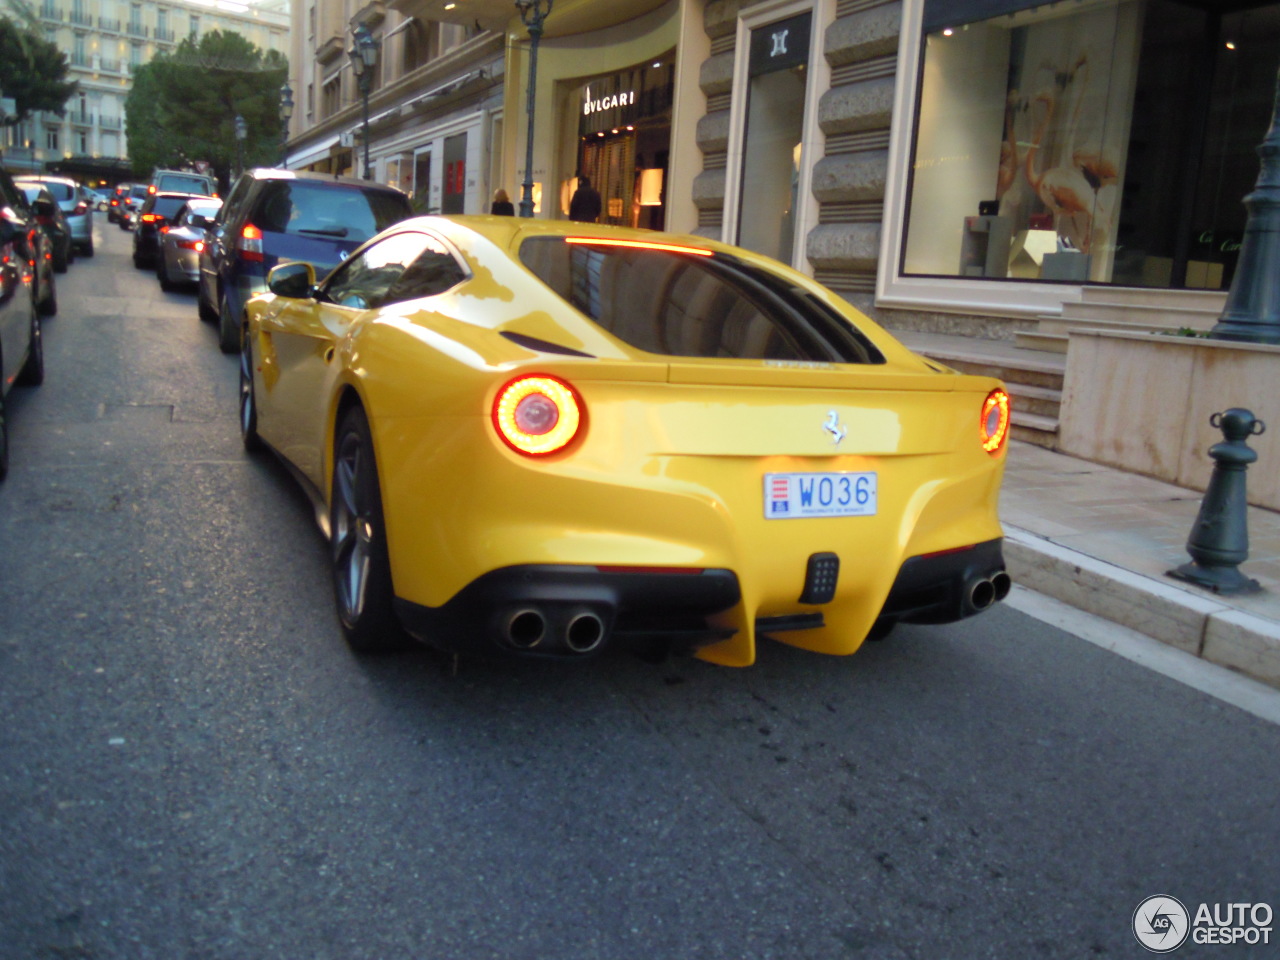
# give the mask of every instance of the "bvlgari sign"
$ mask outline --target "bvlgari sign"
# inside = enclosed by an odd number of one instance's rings
[[[634,90],[608,95],[598,99],[592,98],[590,85],[584,91],[583,112],[584,116],[589,116],[607,110],[634,105],[636,101],[636,94]]]

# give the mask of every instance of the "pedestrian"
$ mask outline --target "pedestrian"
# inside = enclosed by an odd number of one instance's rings
[[[504,189],[500,188],[495,191],[493,202],[492,202],[490,213],[494,215],[500,215],[513,216],[515,213],[515,208],[507,193]]]
[[[582,176],[579,180],[579,184],[570,201],[569,219],[578,222],[597,222],[602,209],[602,203],[600,195],[592,186],[589,176]]]

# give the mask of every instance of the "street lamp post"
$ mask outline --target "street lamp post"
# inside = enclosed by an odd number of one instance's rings
[[[294,108],[294,102],[292,98],[292,90],[286,81],[281,90],[280,96],[279,113],[281,120],[281,154],[280,163],[282,167],[287,167],[287,142],[289,134],[289,124]]]
[[[553,0],[545,0],[545,11],[543,7],[544,0],[514,0],[530,36],[530,60],[527,99],[527,134],[525,170],[519,216],[526,218],[533,217],[533,178],[532,180],[537,56],[545,19],[551,12]]]
[[[246,122],[242,116],[238,114],[234,118],[234,131],[237,144],[237,175],[243,171],[244,167],[244,142],[247,136],[247,126]]]
[[[367,27],[362,24],[353,29],[354,44],[348,52],[357,81],[357,86],[362,98],[363,112],[363,133],[364,169],[363,178],[367,180],[372,179],[369,140],[369,98],[379,54],[379,44]]]

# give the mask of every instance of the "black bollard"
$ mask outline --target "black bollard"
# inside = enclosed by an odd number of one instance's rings
[[[1246,474],[1248,465],[1257,460],[1257,453],[1247,445],[1246,438],[1265,432],[1265,424],[1247,409],[1231,408],[1210,418],[1211,425],[1222,430],[1225,441],[1213,445],[1207,453],[1216,463],[1197,517],[1185,547],[1193,560],[1168,572],[1170,576],[1225,595],[1254,593],[1260,589],[1258,582],[1246,576],[1236,568],[1248,557]]]

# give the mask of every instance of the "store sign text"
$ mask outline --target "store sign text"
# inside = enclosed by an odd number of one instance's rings
[[[628,91],[608,96],[595,100],[591,99],[591,92],[589,86],[585,92],[583,107],[583,116],[588,116],[605,110],[634,105],[636,101],[636,91]]]

